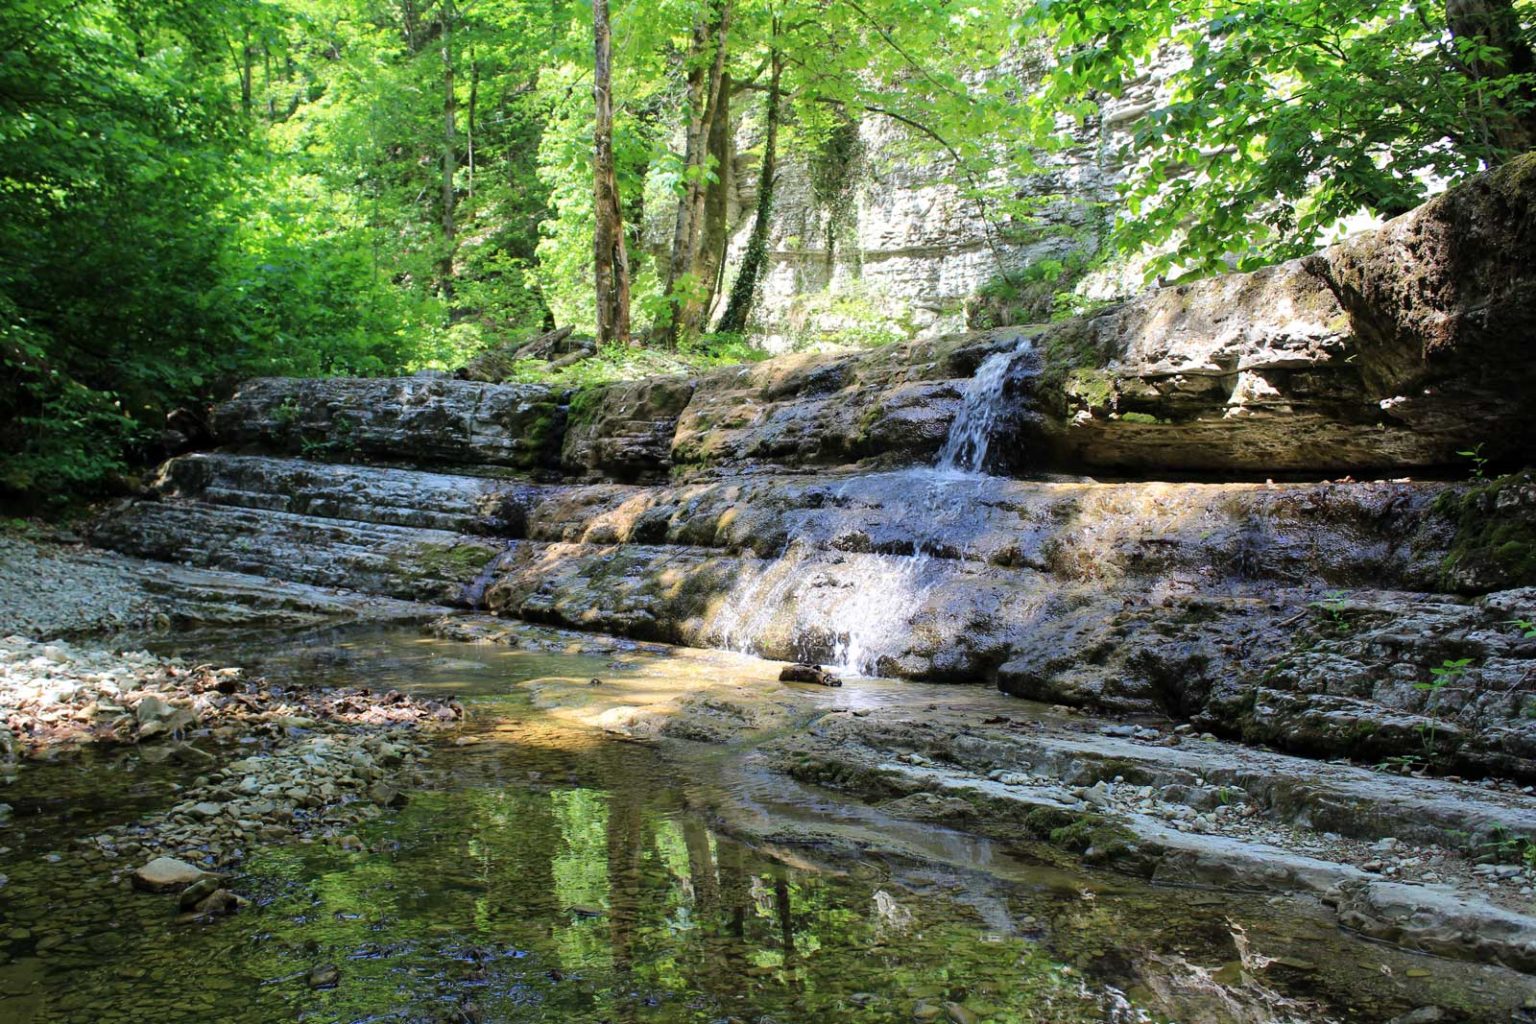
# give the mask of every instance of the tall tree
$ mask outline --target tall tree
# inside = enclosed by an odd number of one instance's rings
[[[593,0],[594,50],[593,92],[595,104],[593,160],[594,174],[594,269],[599,343],[631,344],[629,267],[623,229],[623,219],[614,163],[613,138],[611,39],[608,0]]]
[[[755,299],[758,284],[765,267],[777,176],[778,139],[783,61],[778,45],[779,21],[775,16],[772,29],[773,36],[770,46],[770,75],[765,103],[765,133],[762,159],[759,170],[754,218],[740,266],[726,307],[715,328],[719,332],[740,333],[745,331]]]
[[[710,140],[723,107],[722,96],[733,0],[714,0],[708,19],[701,14],[695,24],[689,58],[688,119],[686,128],[684,162],[665,291],[670,313],[659,326],[658,337],[666,345],[675,346],[688,314],[697,326],[701,284],[698,264],[710,171]]]
[[[1183,51],[1157,104],[1133,126],[1125,214],[1112,231],[1115,245],[1124,252],[1152,251],[1149,273],[1211,271],[1235,261],[1244,268],[1305,253],[1325,241],[1343,220],[1362,211],[1391,216],[1423,202],[1432,181],[1457,181],[1531,146],[1536,133],[1536,65],[1514,0],[1061,0],[1031,8],[1027,18],[1041,42],[1049,41],[1059,58],[1031,97],[1035,146],[1052,144],[1048,117],[1065,110],[1090,119],[1105,99],[1124,94],[1159,56]]]
[[[444,250],[440,267],[439,288],[445,299],[452,298],[456,232],[455,205],[455,177],[458,162],[456,117],[457,109],[455,90],[455,56],[453,46],[456,10],[453,0],[444,0],[441,11],[441,42],[443,93],[442,117],[443,125],[441,164],[442,243]]]
[[[1479,120],[1489,147],[1507,153],[1523,152],[1536,147],[1536,59],[1512,0],[1445,0],[1447,26],[1456,45],[1458,58],[1474,80],[1494,86],[1491,94],[1479,93],[1477,109],[1468,112]],[[1505,97],[1497,86],[1502,81],[1513,83],[1512,96]]]

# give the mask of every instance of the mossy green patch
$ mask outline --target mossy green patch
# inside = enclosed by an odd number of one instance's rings
[[[1025,816],[1024,825],[1034,835],[1064,849],[1083,855],[1085,859],[1094,862],[1114,860],[1134,851],[1136,844],[1136,836],[1124,827],[1101,815],[1090,813],[1078,813],[1059,808],[1039,807]]]
[[[475,543],[458,543],[454,544],[425,544],[415,550],[411,566],[413,574],[467,582],[478,574],[496,554],[489,546]]]
[[[1443,493],[1435,502],[1434,511],[1453,520],[1456,534],[1441,564],[1440,585],[1446,589],[1474,593],[1536,584],[1536,473],[1529,469],[1492,480],[1480,482],[1463,491]]]

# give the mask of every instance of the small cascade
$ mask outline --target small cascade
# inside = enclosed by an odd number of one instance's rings
[[[908,638],[911,618],[921,607],[930,585],[926,578],[927,555],[854,554],[822,550],[796,540],[782,554],[736,586],[712,618],[711,629],[715,644],[737,652],[822,662],[844,673],[877,675],[882,658],[900,655]]]
[[[810,536],[793,535],[782,554],[736,585],[714,615],[710,630],[717,645],[743,653],[821,661],[844,673],[878,675],[882,660],[901,656],[911,638],[912,624],[934,585],[929,563],[951,547],[951,526],[966,516],[971,498],[959,477],[976,478],[985,471],[991,441],[1010,407],[1007,391],[1010,370],[1019,356],[1032,350],[1033,338],[1024,337],[1010,349],[994,353],[981,362],[964,395],[962,407],[953,422],[935,468],[915,468],[899,473],[907,488],[908,516],[919,535],[911,554],[851,553],[820,548]]]
[[[999,420],[1006,409],[1006,390],[1009,369],[1017,357],[1033,348],[1033,337],[1022,337],[1013,349],[994,353],[981,362],[964,395],[962,406],[951,426],[937,463],[937,469],[944,473],[985,473],[990,444]]]
[[[503,550],[487,562],[474,579],[464,584],[460,596],[461,602],[471,610],[485,610],[484,599],[486,591],[495,578],[505,562],[514,550],[518,542],[513,540],[507,542]]]

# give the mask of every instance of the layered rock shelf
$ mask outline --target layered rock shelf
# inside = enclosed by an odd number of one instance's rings
[[[1312,755],[1422,759],[1459,772],[1536,778],[1536,644],[1517,623],[1535,617],[1536,488],[1529,475],[1462,482],[1321,482],[1320,474],[1401,475],[1453,464],[1470,447],[1497,462],[1530,450],[1530,362],[1516,357],[1516,325],[1532,321],[1529,160],[1523,160],[1388,225],[1302,262],[1157,290],[1118,308],[1054,325],[991,331],[845,354],[788,356],[684,379],[662,378],[579,389],[453,380],[441,375],[387,380],[259,380],[242,389],[214,418],[221,451],[175,458],[162,470],[156,497],[108,513],[92,529],[96,543],[143,557],[384,596],[476,608],[528,621],[839,666],[845,672],[984,684],[1049,702],[1170,715],[1210,731]],[[1075,475],[1100,468],[1131,475],[1113,483]],[[1201,472],[1246,482],[1167,482]],[[957,432],[985,443],[945,445]]]

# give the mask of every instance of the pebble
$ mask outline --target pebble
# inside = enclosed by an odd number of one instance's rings
[[[339,968],[334,964],[327,963],[312,968],[306,976],[306,983],[312,990],[333,989],[339,984],[340,976]]]

